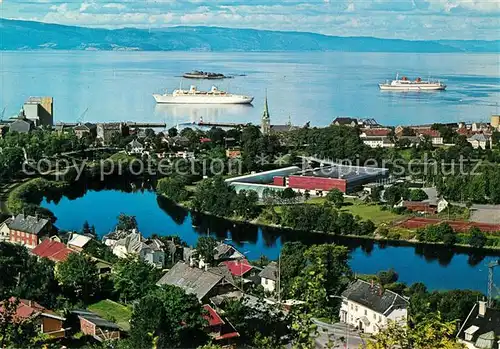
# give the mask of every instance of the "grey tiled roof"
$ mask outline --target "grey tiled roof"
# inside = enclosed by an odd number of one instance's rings
[[[177,286],[185,290],[186,293],[195,294],[200,300],[206,296],[216,285],[224,279],[224,277],[215,273],[194,267],[190,267],[189,265],[182,262],[177,262],[157,283],[157,285],[170,285]]]
[[[34,127],[34,125],[32,121],[27,119],[18,119],[16,120],[10,124],[9,129],[10,132],[14,132],[13,131],[21,133],[27,133],[31,131]]]
[[[473,308],[469,315],[466,319],[460,319],[464,322],[457,336],[457,337],[465,341],[465,331],[472,326],[476,326],[479,328],[474,333],[472,337],[472,343],[476,343],[478,340],[483,341],[491,336],[492,331],[497,338],[500,337],[500,310],[490,308],[486,308],[486,311],[483,316],[479,315],[479,306],[477,302]],[[491,348],[496,349],[500,348],[497,340]]]
[[[117,324],[102,318],[98,315],[97,314],[90,311],[84,310],[73,310],[72,313],[78,316],[83,318],[99,327],[103,328],[120,329],[120,328]]]
[[[278,270],[277,263],[275,262],[270,262],[259,274],[260,278],[264,278],[276,281],[278,276]]]
[[[11,218],[7,221],[7,225],[10,229],[32,234],[37,235],[46,227],[50,220],[44,219],[38,219],[32,216],[27,216],[20,214],[15,217]]]
[[[373,286],[369,283],[361,280],[357,280],[348,286],[348,288],[341,295],[349,300],[350,300],[366,307],[379,313],[386,315],[390,314],[395,309],[404,309],[408,307],[408,301],[401,296],[391,291],[383,289],[375,282]]]

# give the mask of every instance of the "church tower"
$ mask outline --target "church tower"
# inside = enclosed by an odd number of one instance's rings
[[[261,121],[261,133],[264,135],[269,135],[271,130],[270,117],[268,106],[267,96],[267,92],[266,91],[265,103],[263,115]]]

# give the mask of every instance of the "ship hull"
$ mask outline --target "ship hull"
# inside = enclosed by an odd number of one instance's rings
[[[446,85],[418,85],[410,86],[412,85],[403,86],[399,86],[384,84],[379,84],[379,86],[380,90],[395,91],[441,91],[446,89]]]
[[[181,96],[165,95],[153,94],[154,99],[157,103],[166,104],[251,104],[253,100],[253,97],[233,95],[229,96]]]

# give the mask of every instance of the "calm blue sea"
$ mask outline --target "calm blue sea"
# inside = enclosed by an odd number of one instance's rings
[[[290,120],[300,126],[308,121],[317,126],[327,125],[336,116],[374,117],[381,123],[395,125],[400,124],[465,121],[486,121],[497,109],[496,104],[500,99],[500,75],[498,54],[415,54],[401,53],[229,53],[171,52],[72,52],[40,51],[35,52],[0,52],[0,111],[6,107],[5,117],[16,114],[27,97],[35,95],[49,95],[55,98],[55,117],[57,121],[74,122],[83,116],[83,120],[92,122],[125,120],[167,122],[169,126],[185,122],[198,121],[202,116],[205,121],[259,122],[262,111],[264,97],[267,90],[273,123],[284,123]],[[236,106],[156,106],[151,93],[178,88],[181,82],[186,89],[193,81],[181,80],[180,74],[194,69],[246,76],[215,82],[219,88],[255,96],[254,107]],[[449,84],[446,92],[420,93],[382,92],[378,90],[377,83],[393,78],[397,72],[412,78],[438,78]],[[198,88],[210,88],[211,81],[198,82]]]

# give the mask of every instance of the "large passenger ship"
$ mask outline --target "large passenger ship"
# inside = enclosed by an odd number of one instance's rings
[[[391,82],[387,81],[378,85],[381,90],[406,91],[432,91],[445,90],[447,86],[443,83],[439,81],[423,80],[420,77],[412,81],[405,76],[403,76],[400,80],[397,74],[396,79]]]
[[[175,90],[171,93],[166,92],[163,94],[152,94],[157,103],[182,104],[249,104],[255,99],[251,96],[233,94],[219,90],[213,85],[210,91],[198,91],[195,86],[191,86],[189,90],[185,90],[181,89]]]

